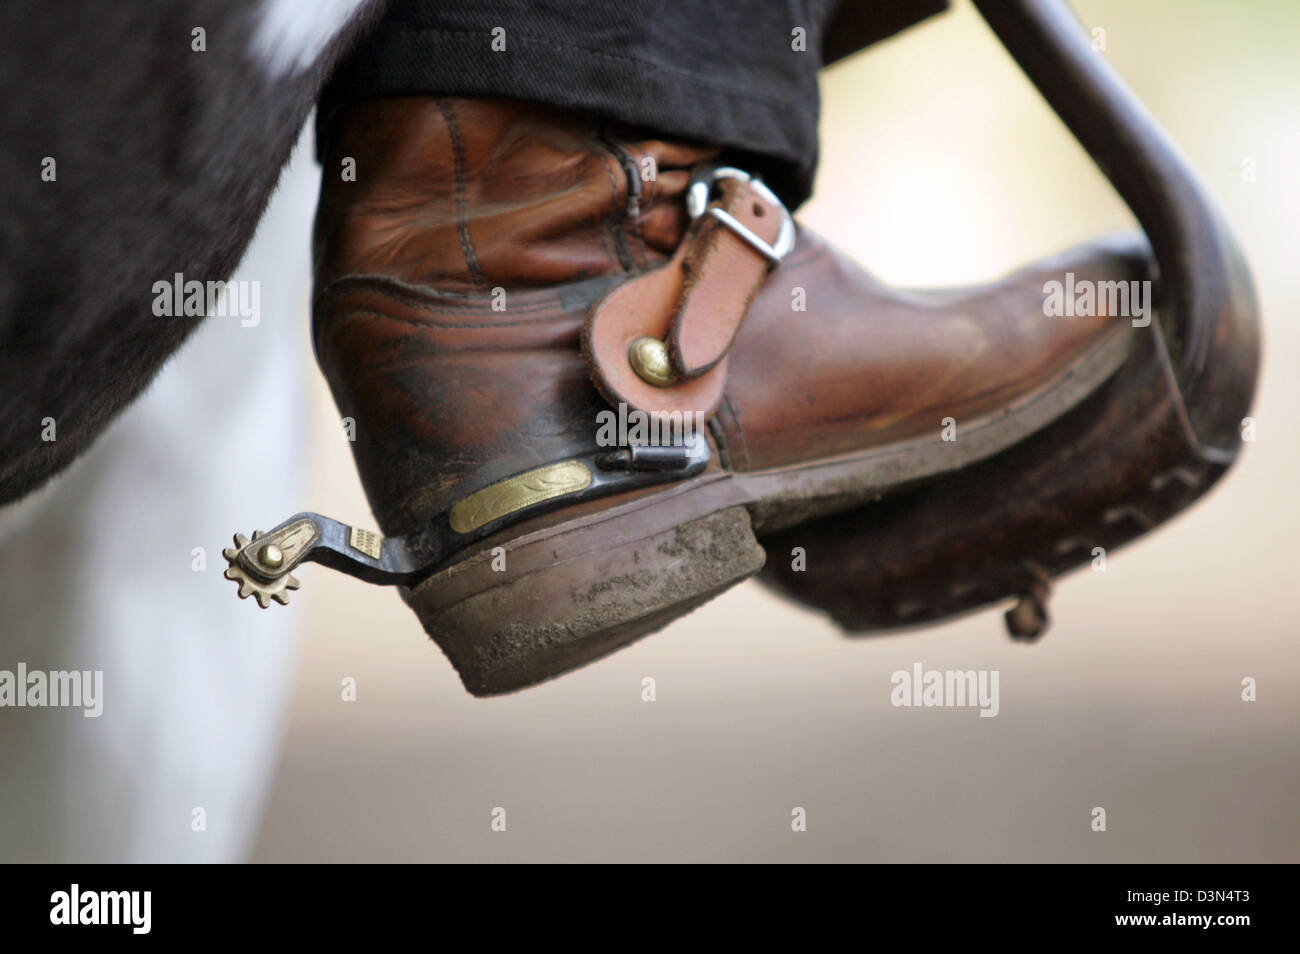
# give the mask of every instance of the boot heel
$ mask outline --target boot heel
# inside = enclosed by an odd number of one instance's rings
[[[406,595],[407,602],[458,671],[467,690],[479,697],[517,690],[576,668],[654,631],[760,570],[765,556],[755,537],[745,507],[735,506],[676,524],[664,519],[658,528],[637,529],[616,519],[578,525],[562,524],[512,540],[499,549],[485,550],[430,577]]]

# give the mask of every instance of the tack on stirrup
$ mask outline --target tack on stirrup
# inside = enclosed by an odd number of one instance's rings
[[[304,562],[317,562],[367,582],[383,585],[414,585],[429,575],[451,555],[511,524],[561,506],[695,475],[706,468],[711,453],[704,435],[697,432],[685,437],[681,446],[634,445],[604,449],[525,471],[469,494],[441,514],[428,527],[408,535],[390,538],[310,512],[298,513],[266,533],[255,531],[251,539],[236,533],[233,546],[222,551],[229,565],[223,576],[238,583],[240,599],[253,596],[263,609],[273,600],[287,606],[290,591],[301,586],[291,571]]]
[[[1150,242],[1159,271],[1160,290],[1159,323],[1185,413],[1187,430],[1200,458],[1217,478],[1231,465],[1241,449],[1239,424],[1249,410],[1259,364],[1258,311],[1251,278],[1241,251],[1210,198],[1177,150],[1102,56],[1096,54],[1076,15],[1064,0],[975,0],[976,7],[1013,58],[1101,169],[1137,219]],[[1006,614],[1008,629],[1018,638],[1034,638],[1046,628],[1048,581],[1039,578],[1022,593],[1019,604]]]

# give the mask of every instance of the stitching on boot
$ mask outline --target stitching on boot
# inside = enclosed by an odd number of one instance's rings
[[[617,257],[608,226],[606,221],[606,226],[596,230],[596,234],[611,270],[615,272],[628,270],[622,262]],[[618,195],[617,182],[610,168],[605,156],[600,156],[600,163],[606,174],[611,191],[612,206],[618,206]],[[594,128],[588,131],[587,139],[600,149],[604,149]]]
[[[722,463],[728,470],[745,471],[749,469],[748,455],[736,412],[728,397],[724,395],[715,414],[707,424],[718,448]]]
[[[634,240],[635,249],[634,253],[639,260],[639,264],[642,269],[649,269],[649,265],[647,245],[643,234],[641,217],[652,200],[651,190],[646,188],[647,184],[641,177],[641,164],[648,156],[644,151],[629,143],[626,147],[616,144],[612,144],[626,156],[624,166],[629,182],[629,207],[631,203],[632,184],[636,183],[638,204],[634,215],[630,206],[626,228],[628,232]]]
[[[619,193],[617,179],[607,163],[602,163],[605,168],[615,206],[614,210],[605,220],[602,240],[608,240],[607,253],[612,245],[611,263],[625,271],[630,272],[635,270],[635,264],[627,247],[626,238],[623,231],[620,227],[623,210],[617,204]]]
[[[624,270],[631,272],[639,269],[628,245],[626,228],[627,210],[625,205],[620,205],[618,182],[608,163],[603,163],[610,182],[614,208],[605,223],[606,230],[613,239],[619,263]],[[607,138],[603,128],[592,131],[592,141],[603,151],[613,159],[615,164],[624,175],[630,198],[632,188],[625,159],[631,159],[617,145]]]
[[[465,187],[465,157],[464,146],[458,121],[451,105],[439,98],[437,105],[448,128],[453,152],[455,191],[455,214],[460,246],[466,265],[475,284],[481,287],[487,287],[487,283],[474,249],[468,226],[468,203]]]

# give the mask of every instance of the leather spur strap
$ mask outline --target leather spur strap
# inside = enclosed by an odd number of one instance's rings
[[[686,199],[693,222],[669,263],[619,285],[595,304],[583,331],[583,350],[593,380],[607,400],[650,413],[698,413],[706,417],[714,412],[725,389],[727,356],[758,288],[795,242],[795,226],[786,208],[762,182],[735,168],[706,168],[696,173]]]

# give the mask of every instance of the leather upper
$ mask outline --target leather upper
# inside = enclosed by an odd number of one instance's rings
[[[582,356],[582,331],[594,304],[633,280],[662,272],[687,230],[683,198],[692,165],[715,158],[713,150],[600,127],[595,121],[529,105],[485,100],[412,98],[383,100],[354,107],[327,158],[316,230],[315,344],[341,413],[356,420],[355,457],[377,518],[386,534],[409,532],[459,498],[506,476],[591,449],[600,411],[608,408]],[[729,349],[713,430],[728,468],[743,470],[795,465],[939,431],[945,416],[963,422],[1007,407],[1058,375],[1107,335],[1127,333],[1124,320],[1045,317],[1042,285],[1072,270],[1076,280],[1145,279],[1145,247],[1105,244],[1079,249],[987,286],[929,297],[897,292],[878,282],[806,230],[800,230],[794,251],[763,281]],[[343,157],[356,159],[356,182],[337,177]],[[650,160],[656,175],[638,185],[632,176]],[[807,310],[795,310],[796,289],[802,289]]]
[[[317,289],[347,274],[370,274],[461,293],[555,285],[601,275],[635,273],[662,263],[678,247],[687,222],[683,199],[691,167],[716,155],[715,149],[646,138],[630,139],[590,118],[527,103],[453,98],[399,97],[358,104],[342,118],[326,158],[314,240]],[[355,160],[355,182],[343,178],[344,159]]]
[[[963,425],[1013,404],[1057,376],[1106,336],[1131,333],[1129,320],[1102,316],[1091,318],[1046,317],[1043,286],[1072,272],[1076,283],[1147,279],[1149,255],[1142,240],[1094,242],[1037,262],[994,283],[932,294],[900,292],[878,281],[809,230],[801,229],[796,249],[758,292],[739,340],[732,349],[726,395],[718,416],[733,468],[747,470],[793,464],[812,456],[840,454],[940,431],[944,418],[954,418],[959,439]],[[792,310],[796,288],[805,295],[806,312]]]

